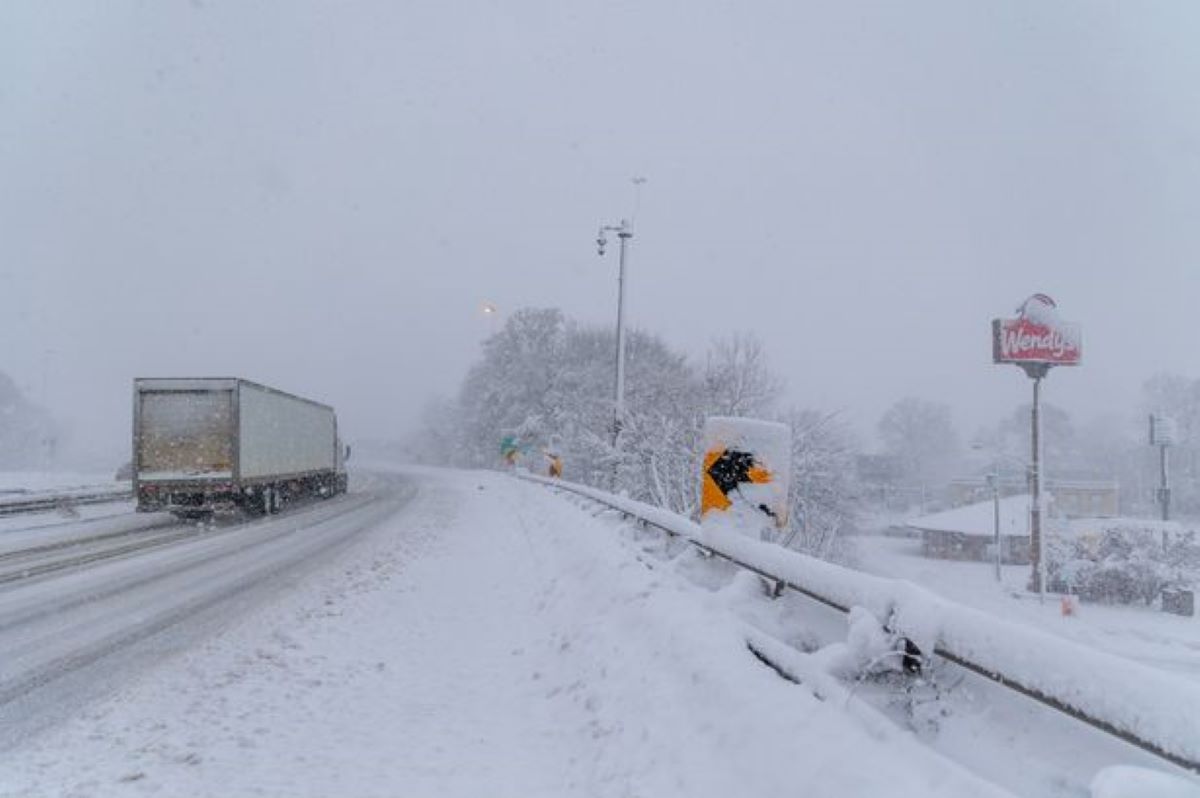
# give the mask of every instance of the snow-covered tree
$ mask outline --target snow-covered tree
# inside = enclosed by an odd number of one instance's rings
[[[895,403],[884,413],[878,424],[878,431],[886,454],[893,456],[903,464],[911,484],[937,485],[952,476],[960,456],[959,440],[953,424],[949,405],[913,397],[907,397]]]
[[[852,526],[859,510],[861,490],[856,480],[855,461],[857,447],[849,428],[836,413],[824,413],[812,410],[793,408],[779,418],[790,426],[792,433],[792,475],[789,493],[789,537],[791,547],[827,559],[841,559],[844,553],[842,533]]]
[[[510,316],[503,329],[484,343],[484,358],[469,371],[460,392],[459,403],[463,436],[462,455],[468,465],[489,467],[498,461],[501,436],[512,435],[541,440],[549,436],[556,413],[561,412],[562,397],[558,389],[563,366],[567,332],[565,318],[558,309],[521,309]]]
[[[626,429],[622,437],[622,484],[634,497],[690,516],[696,510],[700,462],[700,445],[704,414],[701,384],[684,355],[671,351],[660,338],[640,332],[631,338],[628,354],[627,411]]]
[[[515,312],[501,331],[485,343],[482,360],[471,369],[460,393],[457,410],[461,442],[456,448],[464,465],[483,466],[498,464],[500,439],[512,436],[525,451],[524,464],[540,470],[544,452],[552,448],[563,459],[568,478],[627,493],[636,498],[689,514],[694,507],[696,447],[702,416],[702,387],[683,354],[672,351],[660,338],[636,329],[627,334],[626,410],[620,450],[613,449],[613,364],[615,341],[613,331],[570,324],[558,310],[526,310]]]
[[[769,411],[783,392],[783,381],[770,370],[764,346],[753,333],[736,333],[728,337],[715,340],[707,353],[704,374],[704,383],[707,408],[711,414],[726,416],[760,416]]]
[[[769,371],[761,344],[750,334],[717,341],[700,369],[654,334],[635,329],[627,335],[625,413],[619,448],[613,446],[613,376],[615,340],[612,330],[575,324],[556,309],[525,309],[512,314],[502,330],[484,342],[482,357],[468,372],[456,401],[435,403],[426,411],[426,429],[411,448],[421,456],[442,454],[460,466],[498,466],[502,438],[513,438],[522,451],[521,462],[535,471],[545,468],[544,452],[551,450],[562,458],[566,478],[624,494],[693,518],[697,512],[704,417],[709,414],[774,416],[769,410],[781,391],[781,381]],[[782,416],[793,428],[794,475],[790,499],[792,510],[791,546],[823,556],[836,555],[838,534],[851,522],[855,508],[853,441],[837,417],[796,409]]]
[[[458,428],[461,418],[458,405],[454,400],[444,397],[436,397],[426,403],[421,414],[419,428],[405,442],[405,449],[410,457],[417,463],[440,465],[447,465],[462,460],[461,446],[463,442]]]
[[[1187,448],[1200,446],[1200,380],[1195,380],[1178,374],[1161,373],[1147,380],[1143,386],[1143,416],[1152,413],[1162,413],[1175,420],[1179,440],[1176,445]]]
[[[55,426],[48,413],[28,400],[19,389],[14,381],[6,374],[0,371],[0,469],[16,469],[32,467],[42,463],[57,436]]]
[[[1089,465],[1080,448],[1080,441],[1069,413],[1056,405],[1042,402],[1040,406],[1040,420],[1044,460],[1047,476],[1066,473],[1079,475],[1090,471]],[[1001,452],[1026,462],[1031,458],[1032,436],[1031,404],[1025,403],[1020,405],[997,425],[996,430]]]

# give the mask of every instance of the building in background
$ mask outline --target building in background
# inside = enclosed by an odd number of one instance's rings
[[[942,559],[986,561],[994,557],[992,546],[995,538],[995,507],[991,499],[924,516],[908,522],[907,527],[918,533],[922,541],[922,553],[928,557]],[[1006,563],[1026,565],[1029,561],[1029,494],[1021,494],[1000,499],[1000,536],[1001,560]]]

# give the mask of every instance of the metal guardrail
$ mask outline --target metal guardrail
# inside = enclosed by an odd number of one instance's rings
[[[32,498],[13,501],[0,502],[0,517],[30,513],[41,512],[86,505],[108,503],[133,499],[132,489],[107,490],[41,495]]]
[[[1200,761],[1167,750],[1160,745],[1114,723],[1078,708],[1006,674],[995,668],[957,653],[942,645],[936,645],[932,653],[937,656],[1106,734],[1191,772],[1200,773]],[[851,608],[836,599],[777,575],[728,553],[704,544],[663,523],[634,512],[627,503],[605,500],[593,489],[581,489],[571,483],[518,473],[519,478],[576,495],[619,513],[623,518],[635,520],[643,526],[658,529],[673,538],[681,538],[705,554],[719,558],[771,581],[776,587],[776,595],[785,590],[793,591],[821,604],[847,614]],[[906,651],[906,658],[912,653],[920,657],[920,652],[914,648],[913,652]],[[756,656],[763,656],[755,650]]]

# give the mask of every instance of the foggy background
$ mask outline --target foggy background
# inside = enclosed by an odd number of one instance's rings
[[[633,175],[645,176],[630,266],[629,319],[698,355],[716,334],[756,330],[798,404],[845,411],[866,434],[893,401],[910,394],[948,402],[964,435],[1028,402],[1029,382],[1018,369],[991,365],[989,322],[1038,290],[1056,297],[1063,317],[1083,324],[1084,366],[1052,373],[1044,397],[1078,418],[1135,410],[1144,378],[1162,370],[1200,377],[1193,317],[1200,286],[1200,7],[1185,2],[1113,6],[1090,3],[534,3],[4,2],[0,17],[0,368],[66,427],[66,458],[113,467],[127,456],[134,376],[241,376],[334,404],[347,438],[402,436],[430,395],[452,393],[492,325],[519,306],[555,306],[581,320],[609,324],[614,316],[617,257],[596,258],[595,227],[633,212]],[[496,322],[479,312],[485,300],[501,310]]]

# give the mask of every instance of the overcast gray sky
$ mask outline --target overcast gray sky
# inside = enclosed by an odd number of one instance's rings
[[[1037,290],[1055,296],[1064,317],[1083,323],[1085,366],[1051,375],[1046,398],[1081,417],[1134,408],[1142,379],[1163,369],[1200,377],[1195,317],[1200,295],[1200,4],[1181,3],[747,2],[235,2],[231,0],[64,2],[6,0],[0,11],[0,365],[65,419],[85,449],[124,454],[133,376],[233,374],[333,402],[351,436],[400,434],[431,392],[452,392],[488,329],[479,304],[557,306],[586,321],[613,318],[616,260],[594,254],[595,225],[630,213],[633,175],[646,176],[631,266],[631,319],[693,352],[730,330],[757,330],[799,404],[845,409],[864,431],[893,400],[910,393],[951,402],[964,435],[1027,400],[1028,383],[1016,369],[990,365],[989,321]]]

